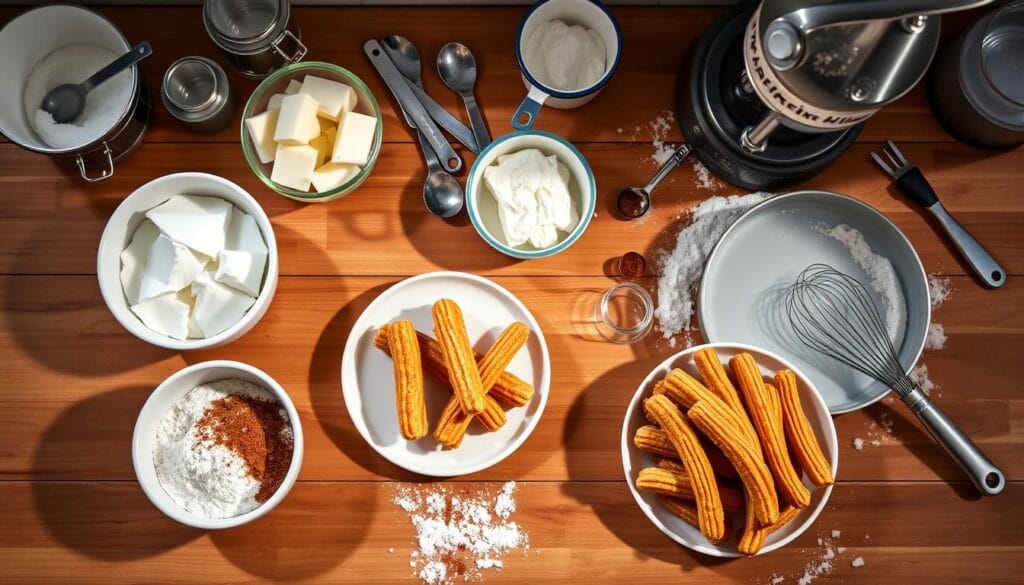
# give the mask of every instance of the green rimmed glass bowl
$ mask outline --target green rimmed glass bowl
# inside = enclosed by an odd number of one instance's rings
[[[356,190],[372,172],[380,152],[382,141],[382,117],[377,100],[363,81],[351,71],[336,65],[324,62],[309,61],[292,64],[277,70],[261,82],[248,99],[243,112],[240,131],[242,149],[248,166],[265,185],[277,193],[294,200],[306,202],[324,202],[336,200]],[[375,117],[377,121],[373,142],[367,164],[352,178],[334,189],[325,192],[299,191],[270,180],[273,163],[264,164],[260,161],[245,124],[245,119],[266,111],[270,97],[278,93],[284,93],[289,82],[294,79],[300,82],[307,74],[347,84],[355,90],[358,96],[358,101],[354,111]]]

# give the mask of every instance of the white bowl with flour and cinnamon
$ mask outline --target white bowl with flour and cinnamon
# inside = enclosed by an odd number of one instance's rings
[[[141,410],[135,426],[132,447],[134,469],[142,489],[155,506],[172,519],[201,529],[224,529],[245,524],[269,512],[284,498],[297,479],[303,457],[303,438],[300,420],[291,400],[285,391],[272,377],[255,367],[236,361],[207,361],[187,367],[173,374],[155,389]]]

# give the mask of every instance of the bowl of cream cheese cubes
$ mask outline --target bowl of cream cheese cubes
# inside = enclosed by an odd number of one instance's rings
[[[185,172],[160,177],[139,187],[120,204],[108,221],[101,238],[97,256],[97,272],[101,294],[116,320],[136,337],[154,345],[178,351],[214,347],[235,340],[251,329],[268,310],[278,282],[278,254],[271,222],[257,201],[236,183],[207,173]]]
[[[515,132],[498,138],[479,154],[468,175],[466,191],[466,207],[473,227],[490,246],[507,255],[522,259],[544,258],[560,253],[576,242],[587,228],[595,212],[596,202],[596,184],[593,172],[583,155],[570,143],[557,135],[537,130]]]
[[[382,123],[378,103],[366,85],[354,74],[339,66],[322,62],[301,62],[281,68],[262,81],[247,101],[242,117],[241,140],[244,156],[251,170],[272,190],[291,199],[307,202],[324,202],[337,199],[357,189],[370,174],[376,162],[382,143]]]

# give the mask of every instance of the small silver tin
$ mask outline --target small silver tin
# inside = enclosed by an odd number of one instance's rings
[[[223,129],[232,122],[237,100],[229,84],[225,71],[215,62],[207,58],[199,56],[188,56],[175,61],[167,70],[163,78],[161,95],[163,103],[168,112],[186,125],[189,130],[199,133],[213,133]]]

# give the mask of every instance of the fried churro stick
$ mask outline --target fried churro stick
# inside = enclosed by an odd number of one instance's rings
[[[696,508],[692,503],[672,497],[663,496],[659,496],[661,503],[671,512],[693,526],[699,528],[699,515]],[[724,523],[724,530],[723,537],[719,540],[708,540],[716,544],[725,540],[731,536],[732,530],[730,519],[726,517]]]
[[[686,372],[678,368],[671,371],[665,379],[655,385],[653,393],[666,395],[681,406],[688,407],[699,401],[703,401],[721,417],[739,429],[756,449],[760,453],[760,448],[755,431],[744,411],[735,411],[723,400],[697,380]]]
[[[496,381],[528,338],[529,330],[522,322],[514,322],[503,330],[492,346],[480,360],[478,364],[485,401],[485,410],[479,413],[481,426],[488,431],[493,431],[502,426],[506,420],[505,414],[499,405],[487,396]],[[450,409],[462,407],[454,395],[449,401],[435,431],[435,438],[444,445],[459,445],[473,416],[466,413],[447,413]]]
[[[801,406],[795,374],[787,369],[776,372],[775,381],[780,400],[783,424],[786,436],[797,460],[814,485],[821,486],[832,484],[834,480],[829,463],[825,457]]]
[[[650,453],[677,460],[679,456],[664,431],[652,425],[645,425],[638,428],[634,435],[634,443],[637,448]],[[726,479],[733,480],[739,477],[732,464],[716,446],[702,442],[702,446],[716,476]]]
[[[534,390],[531,385],[514,375],[506,371],[501,373],[491,389],[490,395],[500,403],[510,407],[524,406],[532,397]],[[452,386],[440,345],[432,338],[418,331],[416,337],[419,342],[423,369],[428,373],[443,383],[450,389]],[[385,324],[377,333],[374,339],[374,345],[388,354],[388,348],[384,331],[390,326]],[[479,365],[482,356],[474,352],[474,357]]]
[[[781,405],[778,391],[772,383],[765,381],[764,385],[766,392],[765,394],[772,416],[773,423],[777,425],[779,429],[783,429]]]
[[[483,392],[480,373],[474,358],[473,350],[466,331],[463,314],[456,302],[450,299],[441,299],[434,304],[432,310],[435,336],[441,347],[454,394],[465,414],[477,414],[484,409]]]
[[[694,356],[694,362],[703,380],[704,384],[736,412],[743,416],[747,416],[739,396],[717,354],[713,348],[707,347],[697,352]]]
[[[724,453],[736,469],[748,493],[748,505],[754,510],[757,522],[767,525],[774,523],[778,519],[779,506],[773,478],[761,455],[749,444],[744,434],[727,420],[722,418],[706,401],[699,401],[687,411],[687,418]]]
[[[424,397],[424,387],[419,348],[414,327],[410,321],[397,321],[388,327],[386,335],[392,357],[394,373],[396,405],[400,432],[406,440],[416,440],[426,435],[428,431],[428,423]]]
[[[644,401],[644,407],[649,417],[662,427],[686,468],[690,479],[698,514],[700,530],[710,541],[719,542],[725,537],[724,513],[719,493],[710,464],[696,434],[674,403],[665,396],[656,394]]]
[[[779,489],[786,501],[799,508],[806,507],[810,501],[810,494],[791,462],[782,431],[776,424],[771,402],[759,368],[753,357],[748,353],[742,353],[735,356],[729,361],[757,433],[766,460]]]
[[[693,500],[695,496],[692,489],[691,480],[683,465],[676,463],[681,467],[677,469],[667,469],[660,466],[641,470],[636,479],[636,487],[641,490],[668,496],[689,500]],[[733,487],[717,482],[718,489],[724,510],[739,511],[744,510],[744,499],[742,494]]]
[[[767,537],[793,520],[799,511],[796,507],[787,504],[780,512],[778,520],[770,526],[762,526],[757,524],[749,513],[745,519],[744,527],[737,544],[737,549],[742,553],[748,555],[754,555],[763,547]]]
[[[471,421],[476,420],[485,431],[493,432],[505,424],[506,418],[503,408],[489,395],[484,397],[485,409],[477,415],[468,415],[463,412],[457,400],[452,396],[439,418],[433,434],[434,438],[445,447],[451,449],[459,447],[467,431]]]

